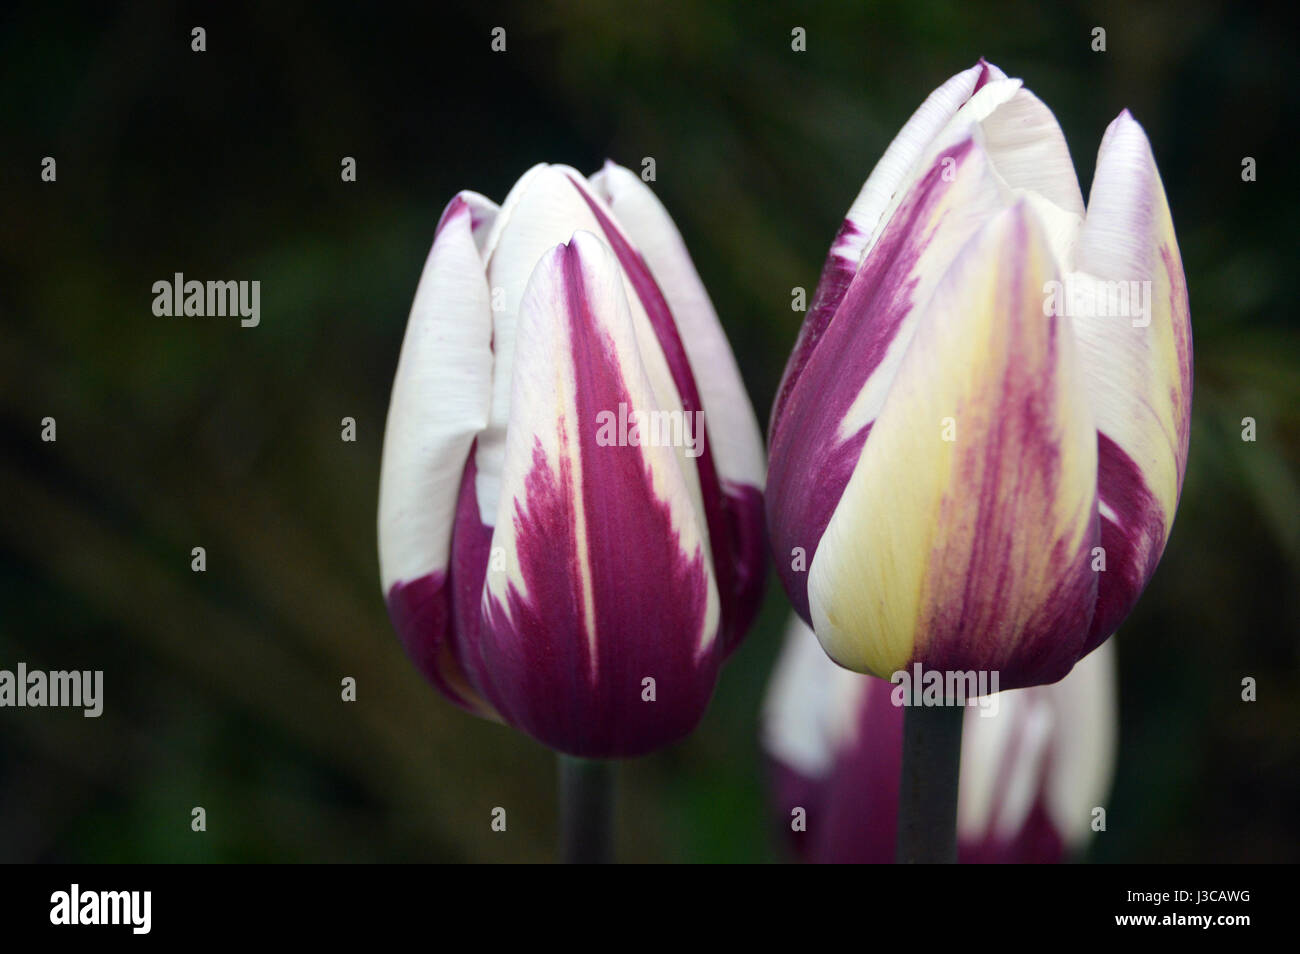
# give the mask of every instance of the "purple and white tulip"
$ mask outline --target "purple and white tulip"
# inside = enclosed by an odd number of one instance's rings
[[[768,527],[780,575],[796,608],[833,660],[850,669],[883,677],[919,662],[927,670],[998,671],[1003,689],[1055,682],[1117,629],[1152,575],[1171,531],[1187,458],[1192,376],[1192,347],[1186,286],[1168,205],[1146,135],[1126,110],[1105,131],[1086,209],[1062,132],[1050,110],[1020,83],[983,61],[938,88],[904,126],[866,182],[836,237],[773,406],[769,432]]]
[[[985,716],[977,705],[966,709],[960,761],[957,822],[959,860],[965,863],[1053,863],[1081,851],[1092,832],[1096,809],[1103,808],[1112,782],[1117,742],[1117,691],[1113,643],[1107,642],[1078,663],[1067,677],[1051,686],[1035,686],[998,694],[995,709]],[[769,763],[772,805],[798,859],[821,863],[886,863],[894,861],[904,712],[890,700],[895,688],[886,681],[842,669],[829,660],[806,625],[793,616],[763,710],[762,741]],[[793,813],[802,808],[804,830],[792,830]]]
[[[565,754],[594,758],[638,755],[676,741],[697,725],[714,687],[719,664],[743,637],[760,600],[765,566],[762,496],[764,461],[759,427],[717,317],[672,219],[635,174],[611,163],[588,180],[569,167],[538,165],[522,176],[500,207],[478,194],[463,191],[445,208],[418,287],[394,380],[384,443],[378,524],[382,584],[393,624],[413,662],[448,698],[471,712],[504,721]]]

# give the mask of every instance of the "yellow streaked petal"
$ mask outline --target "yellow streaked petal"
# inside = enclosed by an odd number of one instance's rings
[[[810,606],[815,630],[828,654],[843,666],[886,678],[912,660],[933,668],[1001,670],[1003,688],[1060,678],[1071,666],[1086,635],[1096,583],[1086,558],[1095,537],[1096,439],[1067,323],[1044,313],[1044,289],[1058,274],[1044,229],[1025,202],[994,217],[959,255],[928,306],[809,571]]]

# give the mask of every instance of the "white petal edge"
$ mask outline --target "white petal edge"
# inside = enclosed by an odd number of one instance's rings
[[[760,719],[762,746],[769,757],[805,778],[818,779],[829,775],[840,752],[853,741],[861,708],[872,685],[870,678],[839,667],[825,654],[812,630],[795,614],[791,614],[786,629],[783,645],[765,696]]]
[[[461,478],[473,439],[487,425],[492,368],[491,329],[487,281],[472,232],[470,203],[452,201],[422,271],[405,332],[389,404],[381,463],[378,526],[381,579],[385,592],[397,581],[413,579],[448,566],[451,530]]]
[[[1119,290],[1121,282],[1137,282],[1127,287],[1145,296],[1142,283],[1149,282],[1149,314],[1139,317],[1074,314],[1072,318],[1090,402],[1100,432],[1115,441],[1142,471],[1145,482],[1164,510],[1166,540],[1171,529],[1185,461],[1190,395],[1191,330],[1184,296],[1181,315],[1173,304],[1173,281],[1186,288],[1171,215],[1150,145],[1141,126],[1125,111],[1108,126],[1098,154],[1097,169],[1074,259],[1074,271],[1066,277],[1086,290]],[[1169,274],[1159,253],[1162,245],[1168,248],[1174,274]]]
[[[716,468],[725,482],[763,488],[767,466],[759,425],[726,335],[680,234],[666,209],[648,186],[630,170],[609,162],[589,179],[593,189],[609,204],[619,224],[642,254],[673,314],[703,405]]]

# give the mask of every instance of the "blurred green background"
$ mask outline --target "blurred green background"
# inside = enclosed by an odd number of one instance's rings
[[[790,288],[814,286],[830,240],[865,176],[906,117],[935,86],[982,55],[1027,83],[1061,119],[1086,192],[1103,128],[1126,105],[1149,132],[1168,192],[1189,279],[1197,367],[1191,459],[1174,535],[1154,581],[1121,634],[1121,760],[1105,833],[1094,840],[1093,861],[1300,859],[1300,611],[1300,337],[1289,287],[1296,267],[1296,26],[1227,2],[1113,5],[918,1],[801,5],[664,2],[441,4],[421,19],[368,4],[10,6],[1,21],[0,408],[0,667],[105,669],[106,712],[0,709],[0,861],[410,860],[543,861],[555,854],[555,778],[551,755],[514,731],[474,719],[441,700],[405,660],[380,600],[374,525],[383,416],[407,311],[442,206],[461,187],[501,200],[522,170],[543,159],[594,171],[607,156],[633,168],[655,157],[658,193],[678,222],[722,318],[763,423],[798,324]],[[625,860],[762,861],[780,859],[765,810],[755,719],[789,604],[773,576],[761,621],[727,667],[700,731],[677,748],[623,766],[618,791],[619,856]],[[174,274],[262,281],[262,323],[153,317],[151,284]],[[490,809],[508,807],[508,833],[489,831]],[[358,182],[340,182],[341,157],[357,157]],[[57,158],[57,184],[40,182],[41,157]],[[340,679],[358,679],[359,701],[340,702]],[[1239,701],[1242,677],[1258,679],[1258,702]],[[41,443],[40,420],[57,418],[58,443]],[[341,417],[357,418],[358,442],[340,441]],[[207,28],[207,53],[190,51],[191,27]],[[189,570],[194,545],[207,547],[207,573]],[[206,807],[208,832],[190,832],[194,805]],[[492,27],[507,28],[507,52],[489,50]],[[1258,182],[1241,181],[1242,157],[1257,158]],[[807,29],[807,53],[791,52],[792,27]],[[1244,416],[1259,422],[1255,444],[1239,439]],[[1107,52],[1091,51],[1092,27],[1107,29]]]

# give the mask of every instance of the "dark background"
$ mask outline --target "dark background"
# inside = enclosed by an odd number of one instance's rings
[[[657,159],[656,190],[680,226],[722,318],[763,423],[801,316],[789,310],[792,286],[812,288],[836,226],[889,139],[932,88],[983,55],[1032,88],[1059,116],[1087,193],[1102,130],[1125,105],[1147,129],[1168,190],[1189,283],[1197,367],[1190,459],[1178,521],[1156,578],[1120,634],[1122,739],[1108,831],[1094,840],[1093,861],[1296,860],[1300,855],[1300,686],[1297,572],[1300,555],[1300,344],[1296,320],[1296,28],[1238,3],[1080,4],[916,2],[795,5],[656,3],[433,4],[424,16],[372,4],[10,5],[0,17],[0,316],[0,667],[105,669],[105,715],[94,721],[71,709],[0,709],[0,860],[550,860],[555,840],[554,768],[549,753],[517,732],[463,715],[422,682],[389,628],[379,590],[374,523],[383,420],[405,318],[441,207],[461,187],[501,200],[517,176],[537,160],[595,170],[607,156],[638,170],[643,156]],[[773,576],[763,617],[726,669],[703,726],[681,746],[622,767],[618,813],[622,859],[768,861],[779,857],[765,812],[755,718],[789,604]],[[194,278],[262,281],[262,325],[242,330],[235,319],[154,318],[151,285],[179,270]],[[490,833],[489,812],[507,806],[509,832]],[[340,182],[341,157],[356,156],[359,181]],[[340,702],[340,679],[358,679],[359,702]],[[57,418],[58,443],[40,442],[40,419]],[[57,183],[40,182],[41,157],[57,158]],[[357,418],[359,441],[340,441],[341,417]],[[507,53],[489,51],[492,27],[507,28]],[[191,27],[207,28],[207,53],[190,51]],[[207,547],[208,572],[190,572],[194,545]],[[1242,677],[1258,679],[1258,702],[1240,701]],[[194,805],[207,808],[208,832],[190,832]],[[792,27],[807,28],[808,52],[790,51]],[[1258,182],[1241,181],[1242,157],[1258,159]],[[1092,27],[1107,28],[1107,52],[1090,50]],[[1256,443],[1240,440],[1242,417],[1259,422]]]

